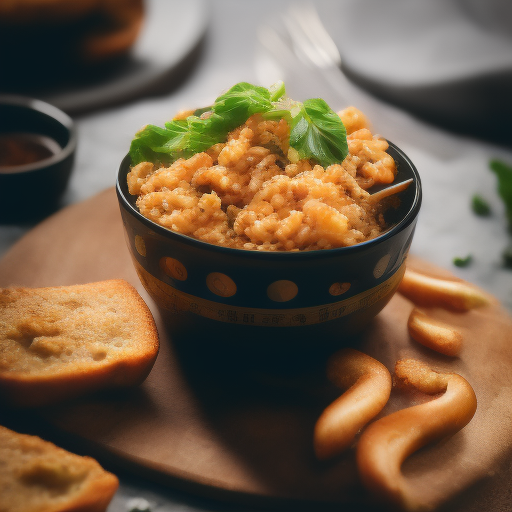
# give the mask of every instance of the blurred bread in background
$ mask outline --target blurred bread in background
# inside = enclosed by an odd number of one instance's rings
[[[25,89],[33,89],[46,84],[51,85],[78,75],[81,79],[87,79],[127,54],[137,39],[143,23],[144,13],[143,0],[0,0],[0,64],[4,71],[0,76],[0,91],[21,92]]]

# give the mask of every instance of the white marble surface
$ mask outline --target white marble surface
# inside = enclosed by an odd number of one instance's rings
[[[502,267],[501,252],[512,240],[507,231],[503,205],[497,194],[495,177],[488,167],[489,159],[500,158],[512,165],[512,150],[466,136],[460,136],[423,122],[398,109],[382,103],[354,86],[341,75],[331,74],[327,79],[295,62],[289,62],[285,71],[289,93],[298,99],[323,96],[335,110],[352,103],[366,113],[377,131],[403,149],[417,166],[423,182],[423,203],[411,251],[492,292],[512,311],[512,270]],[[280,21],[275,14],[286,9],[287,2],[266,1],[256,3],[218,0],[212,3],[211,22],[203,53],[194,70],[178,88],[158,97],[142,98],[125,105],[109,108],[76,118],[79,139],[76,163],[70,184],[63,200],[64,205],[83,200],[114,184],[119,163],[127,151],[133,134],[145,123],[161,124],[179,109],[207,104],[224,89],[241,80],[256,81],[268,86],[276,75],[276,66],[272,67],[268,54],[258,49],[257,30],[264,23]],[[153,512],[181,511],[245,510],[241,507],[227,508],[216,503],[195,499],[142,481],[122,480],[121,488],[108,512],[125,512],[127,498],[135,496],[146,497],[153,505]],[[32,226],[24,225],[2,225],[0,229],[0,256]],[[492,215],[486,218],[478,217],[470,210],[470,199],[475,192],[487,199],[492,207]],[[319,14],[329,19],[328,27],[336,26],[337,21],[329,13],[340,14],[340,2],[323,0],[318,2]],[[472,254],[473,262],[468,268],[457,268],[452,263],[453,257]],[[340,26],[348,20],[339,19]]]

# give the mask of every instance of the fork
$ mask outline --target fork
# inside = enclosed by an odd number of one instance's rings
[[[286,13],[282,14],[282,23],[279,27],[284,27],[284,32],[269,25],[261,27],[258,33],[259,44],[269,53],[267,60],[261,56],[257,62],[258,73],[263,82],[272,82],[282,79],[293,89],[297,99],[309,97],[312,90],[317,94],[333,104],[353,103],[360,94],[347,79],[341,69],[342,60],[336,45],[325,28],[313,4],[309,3],[298,3],[290,5]],[[305,75],[305,69],[319,71],[314,73],[309,72]]]
[[[313,4],[307,3],[292,4],[283,20],[286,28],[293,44],[296,55],[307,65],[319,68],[324,70],[329,69],[335,69],[340,73],[342,61],[340,54],[336,45],[325,28]]]
[[[275,29],[268,26],[262,27],[258,35],[260,43],[270,52],[279,65],[273,71],[272,81],[285,78],[282,74],[284,66],[287,73],[295,73],[289,84],[299,85],[303,92],[302,96],[307,97],[313,88],[311,81],[315,79],[314,90],[326,100],[333,98],[332,104],[339,104],[340,100],[347,104],[359,103],[363,105],[363,110],[370,111],[374,102],[368,102],[368,96],[360,91],[347,78],[342,69],[342,60],[339,50],[323,24],[313,4],[309,3],[298,3],[290,5],[286,14],[281,17],[287,32],[284,36]],[[370,197],[370,201],[377,202],[390,195],[402,192],[409,186],[412,180],[408,180],[401,183],[397,183],[373,193]],[[304,80],[304,69],[297,69],[296,64],[297,60],[309,69],[318,71],[318,73],[308,73],[308,79]],[[390,120],[394,117],[393,111],[388,108],[379,105],[378,109],[386,108]]]

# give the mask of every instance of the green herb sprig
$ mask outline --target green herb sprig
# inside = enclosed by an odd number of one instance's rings
[[[491,214],[491,209],[487,201],[479,195],[475,194],[472,198],[471,202],[471,206],[474,213],[480,216],[487,216]]]
[[[217,143],[225,141],[230,131],[243,124],[251,115],[261,114],[270,119],[284,118],[290,125],[290,147],[296,150],[300,158],[312,159],[325,167],[335,163],[341,163],[348,153],[345,127],[337,114],[322,99],[312,99],[299,103],[285,97],[285,87],[283,82],[272,85],[269,89],[243,82],[237,84],[216,99],[213,106],[197,110],[186,119],[167,122],[164,128],[149,124],[137,133],[130,146],[130,155],[132,166],[144,161],[168,164],[180,158],[188,158],[194,154],[203,151]]]
[[[512,233],[512,166],[509,165],[499,160],[491,160],[489,164],[490,169],[496,174],[498,181],[498,192],[504,203],[509,232]],[[502,253],[503,263],[505,267],[512,268],[512,244],[509,243]]]
[[[339,116],[333,112],[323,99],[311,99],[305,101],[300,107],[299,112],[293,117],[289,143],[292,148],[296,149],[301,159],[311,158],[318,161],[324,167],[336,163],[341,163],[349,151],[346,140],[346,130]]]
[[[509,244],[505,249],[502,254],[503,262],[505,267],[512,269],[512,244]]]
[[[508,222],[508,228],[512,233],[512,167],[501,161],[497,160],[492,160],[490,163],[490,168],[496,175],[498,179],[498,192],[504,203]]]
[[[465,267],[469,266],[472,261],[472,255],[468,255],[465,257],[455,257],[453,260],[453,264],[458,267]]]

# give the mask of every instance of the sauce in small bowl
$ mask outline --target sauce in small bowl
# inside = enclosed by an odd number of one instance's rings
[[[0,96],[0,222],[19,222],[43,217],[57,208],[58,202],[68,183],[74,160],[76,145],[76,133],[72,119],[54,106],[36,99],[17,96]]]
[[[0,172],[13,171],[22,171],[25,166],[46,160],[59,153],[62,149],[60,145],[53,139],[47,136],[34,133],[24,132],[15,132],[11,133],[0,133]]]

